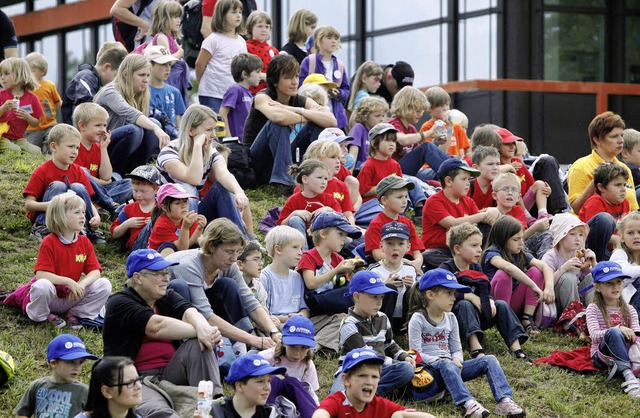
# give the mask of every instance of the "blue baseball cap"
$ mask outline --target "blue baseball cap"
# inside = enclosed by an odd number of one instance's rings
[[[314,336],[315,333],[313,323],[307,318],[301,315],[294,315],[287,320],[283,326],[282,335],[282,342],[287,345],[300,345],[314,348],[316,347]]]
[[[437,175],[440,180],[448,173],[454,170],[459,168],[466,171],[470,173],[471,177],[477,177],[480,175],[480,171],[473,168],[467,165],[465,161],[457,157],[451,157],[441,163],[441,164],[437,171]]]
[[[399,238],[407,240],[411,239],[408,226],[402,223],[393,221],[384,225],[381,230],[381,241],[391,238]]]
[[[603,261],[598,263],[592,268],[591,272],[593,279],[593,283],[598,283],[607,282],[619,278],[624,279],[631,278],[631,276],[624,274],[619,264],[615,262],[609,261]]]
[[[351,238],[359,238],[362,236],[362,232],[357,228],[348,222],[346,218],[343,214],[333,211],[328,212],[323,212],[314,217],[311,224],[311,232],[331,227],[335,227],[347,233],[347,236]]]
[[[350,282],[349,288],[349,292],[344,294],[344,297],[352,296],[355,292],[366,293],[374,295],[379,295],[389,293],[397,292],[385,285],[383,279],[379,277],[377,273],[367,270],[363,270],[354,274]]]
[[[247,354],[237,358],[230,367],[229,373],[226,378],[227,381],[232,384],[239,380],[249,377],[255,377],[270,374],[285,374],[287,370],[286,367],[272,367],[267,360],[257,354]]]
[[[154,250],[150,249],[140,249],[132,252],[127,259],[126,266],[127,276],[132,277],[134,273],[138,272],[143,269],[155,271],[164,269],[171,266],[180,264],[177,262],[171,262],[164,259],[161,254]]]
[[[342,371],[343,373],[351,369],[361,363],[367,361],[371,361],[382,364],[385,362],[385,359],[379,356],[379,355],[375,350],[368,348],[356,348],[347,353],[343,361],[342,366]]]
[[[47,358],[48,362],[55,360],[67,360],[86,359],[97,360],[98,357],[86,351],[86,345],[79,337],[69,334],[61,334],[51,340],[47,348]]]
[[[471,289],[467,286],[462,285],[457,282],[455,275],[451,272],[442,268],[436,268],[425,273],[419,280],[419,290],[422,291],[429,289],[436,286],[440,286],[453,289],[456,289],[464,293],[472,292]]]

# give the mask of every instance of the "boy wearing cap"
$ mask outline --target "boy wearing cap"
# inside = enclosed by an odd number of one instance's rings
[[[406,251],[406,256],[402,258],[407,260],[415,269],[418,273],[422,271],[423,258],[422,253],[424,246],[418,235],[414,225],[408,218],[402,215],[406,209],[408,203],[407,200],[409,191],[414,188],[414,184],[401,177],[391,175],[382,179],[376,186],[376,192],[381,205],[383,206],[383,211],[376,216],[371,222],[365,235],[365,251],[376,261],[381,261],[384,257],[384,253],[381,248],[381,237],[382,227],[391,222],[398,222],[407,226],[409,233],[409,246]]]
[[[172,64],[178,61],[165,47],[158,45],[148,45],[144,52],[145,57],[151,64],[151,69],[149,82],[150,102],[151,109],[157,109],[169,117],[171,121],[174,125],[179,126],[181,116],[186,110],[182,95],[176,87],[165,83],[171,73],[171,68]]]
[[[340,377],[346,390],[333,393],[324,399],[314,414],[311,418],[340,418],[344,417],[357,418],[434,418],[430,414],[406,408],[376,394],[378,384],[380,380],[385,359],[379,356],[377,352],[369,348],[357,348],[347,353],[342,364],[342,372]]]
[[[486,374],[494,397],[497,403],[494,414],[513,417],[525,417],[525,411],[513,401],[513,394],[498,360],[491,354],[464,361],[457,320],[451,310],[454,304],[456,291],[468,293],[471,289],[458,283],[453,273],[441,268],[437,268],[424,274],[417,285],[419,292],[416,298],[412,298],[411,315],[408,326],[409,347],[417,352],[432,373],[442,379],[456,406],[465,408],[465,417],[482,418],[491,414],[470,393],[464,382]]]
[[[403,61],[398,61],[394,64],[389,64],[384,67],[380,86],[374,95],[380,96],[386,100],[390,105],[393,98],[399,90],[406,86],[412,86],[414,79],[414,71],[411,66],[411,65]]]
[[[51,375],[36,380],[31,383],[14,410],[16,418],[41,417],[55,416],[60,418],[73,417],[80,413],[88,394],[88,387],[77,380],[81,373],[83,364],[86,359],[97,360],[98,357],[87,352],[84,342],[75,335],[62,334],[52,339],[47,348],[47,360],[51,369]]]
[[[345,259],[338,253],[342,250],[347,237],[354,239],[361,237],[362,232],[348,222],[344,215],[333,211],[319,213],[313,220],[311,226],[312,237],[315,248],[304,252],[301,257],[297,269],[305,282],[305,301],[310,310],[312,316],[325,314],[330,315],[341,313],[346,313],[348,308],[352,305],[352,301],[341,297],[345,290],[339,287],[348,280],[347,274],[352,272],[359,265],[363,264],[362,260],[354,259]]]
[[[131,179],[132,191],[134,201],[125,205],[118,216],[112,224],[110,228],[111,234],[114,240],[126,239],[125,247],[130,250],[135,249],[146,248],[148,244],[148,236],[150,232],[150,226],[151,214],[156,204],[155,195],[161,183],[161,175],[159,171],[156,167],[149,165],[144,165],[135,168],[131,173],[124,176]],[[148,230],[146,234],[140,234],[146,227]]]
[[[438,177],[442,185],[442,190],[429,198],[425,204],[423,211],[423,224],[422,239],[424,246],[427,250],[424,254],[425,260],[430,266],[436,267],[451,258],[451,254],[446,245],[446,232],[453,226],[466,222],[477,224],[483,222],[491,225],[501,215],[496,208],[486,208],[479,212],[474,200],[467,196],[470,186],[470,178],[480,176],[480,171],[470,167],[461,159],[456,156],[444,161],[438,169]]]
[[[132,195],[131,181],[127,179],[112,180],[113,171],[107,149],[110,142],[110,132],[106,129],[109,113],[99,105],[92,103],[82,103],[75,108],[73,115],[74,124],[82,136],[77,158],[74,163],[84,168],[96,195],[95,203],[100,207],[108,211],[111,221],[116,220],[118,204],[126,202],[131,199]]]
[[[402,349],[393,339],[393,333],[389,319],[384,313],[380,312],[384,296],[389,293],[396,293],[396,291],[386,286],[383,280],[376,273],[369,271],[360,271],[353,276],[350,285],[349,292],[344,294],[344,298],[352,297],[355,305],[350,308],[341,325],[339,341],[341,360],[353,349],[367,347],[373,350],[385,360],[376,394],[382,396],[397,394],[401,395],[406,385],[410,384],[414,376],[415,364],[415,359]],[[330,394],[343,389],[343,381],[338,375],[332,386]]]

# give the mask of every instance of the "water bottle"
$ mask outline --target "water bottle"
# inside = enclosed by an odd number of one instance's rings
[[[447,131],[446,127],[446,123],[442,120],[437,120],[434,125],[436,132],[438,137],[446,137]]]
[[[210,381],[201,380],[198,385],[197,402],[197,410],[201,413],[204,418],[208,418],[212,407],[213,391],[213,383]]]
[[[13,102],[14,101],[16,110],[20,108],[20,97],[18,96],[14,96]]]

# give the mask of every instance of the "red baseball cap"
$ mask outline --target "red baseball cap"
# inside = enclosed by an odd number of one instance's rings
[[[523,141],[523,139],[522,138],[515,135],[505,128],[504,128],[499,127],[495,129],[495,131],[502,139],[502,143],[504,144],[508,144],[513,143],[517,141]]]

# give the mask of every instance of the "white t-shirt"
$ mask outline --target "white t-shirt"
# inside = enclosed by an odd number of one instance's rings
[[[410,275],[415,283],[416,275],[416,270],[412,265],[403,263],[400,270],[391,272],[386,266],[379,262],[370,266],[368,270],[375,272],[381,278],[385,280],[393,273],[397,273],[400,278]],[[393,314],[393,318],[401,318],[403,314],[403,298],[406,291],[406,285],[401,285],[396,288],[398,295]]]
[[[260,273],[260,281],[267,293],[267,306],[272,315],[287,315],[308,308],[304,299],[304,283],[300,273],[290,269],[288,277],[282,277],[271,270],[270,265]]]
[[[242,37],[238,35],[233,39],[219,33],[214,32],[205,39],[202,43],[202,49],[208,51],[212,56],[207,64],[199,84],[198,95],[222,99],[228,88],[232,86],[235,82],[231,74],[231,63],[234,57],[240,54],[247,52],[246,42]]]

